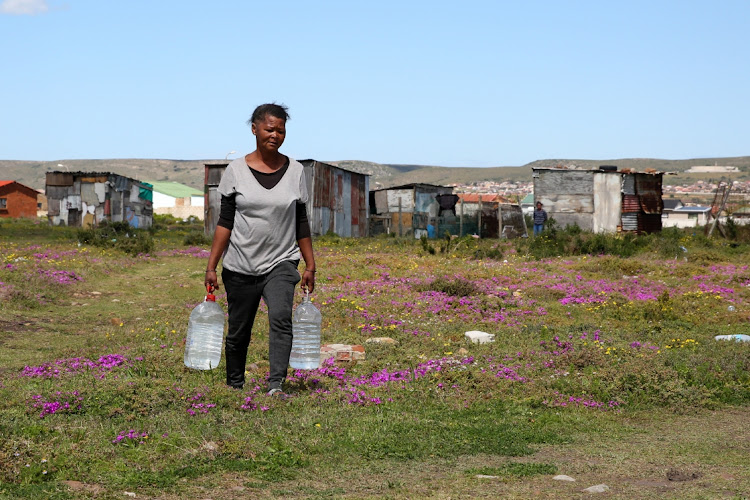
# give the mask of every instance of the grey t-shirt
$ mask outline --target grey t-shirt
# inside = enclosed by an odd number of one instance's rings
[[[228,247],[223,258],[223,267],[232,271],[249,275],[259,275],[266,274],[281,262],[288,260],[300,260],[300,254],[296,239],[296,202],[307,203],[308,198],[303,165],[290,158],[289,167],[279,182],[271,189],[264,188],[256,179],[245,162],[244,156],[232,161],[225,170],[218,188],[219,195],[228,196],[236,193],[236,215]]]

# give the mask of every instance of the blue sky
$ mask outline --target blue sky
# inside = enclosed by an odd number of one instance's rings
[[[0,159],[41,160],[123,158],[214,159],[252,151],[255,142],[245,122],[257,104],[274,101],[289,105],[291,117],[283,152],[298,159],[349,160],[452,166],[514,166],[546,158],[607,159],[638,157],[677,159],[750,155],[750,2],[745,0],[681,1],[391,1],[305,1],[0,0]]]

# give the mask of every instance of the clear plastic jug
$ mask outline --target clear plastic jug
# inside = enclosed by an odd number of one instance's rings
[[[300,305],[295,309],[293,317],[293,340],[289,363],[292,368],[297,369],[314,369],[320,366],[321,325],[322,321],[322,316],[318,308],[311,302],[308,292]]]
[[[213,287],[207,285],[208,294],[203,302],[194,308],[190,315],[187,332],[184,357],[184,364],[189,368],[201,370],[209,370],[217,367],[221,359],[225,319],[224,311],[215,301],[215,297],[212,293]]]

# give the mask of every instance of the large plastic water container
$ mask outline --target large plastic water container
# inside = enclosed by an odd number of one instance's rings
[[[308,292],[303,301],[295,310],[293,317],[293,335],[292,350],[290,356],[290,366],[295,369],[314,369],[320,367],[320,354],[321,332],[322,315],[318,309],[311,301]]]
[[[740,342],[750,342],[750,336],[745,334],[732,334],[730,335],[720,335],[714,336],[715,340],[726,340]]]
[[[207,287],[208,291],[205,301],[194,308],[190,315],[188,326],[184,357],[184,364],[189,368],[201,370],[209,370],[217,367],[221,359],[225,319],[224,311],[216,302],[211,288]]]

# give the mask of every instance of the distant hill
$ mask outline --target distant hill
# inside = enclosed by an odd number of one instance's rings
[[[715,180],[722,178],[736,180],[750,180],[750,156],[739,157],[672,160],[637,158],[628,159],[592,160],[550,159],[538,160],[523,166],[513,166],[478,168],[474,167],[448,167],[402,164],[383,164],[357,160],[325,161],[345,169],[371,175],[370,182],[371,189],[407,184],[416,182],[442,185],[454,183],[465,184],[486,181],[531,181],[531,167],[553,167],[559,165],[593,168],[603,165],[614,165],[639,171],[649,168],[678,174],[665,177],[665,184],[691,183],[698,179]],[[110,159],[86,160],[29,161],[0,160],[0,180],[14,180],[33,188],[44,188],[46,172],[57,170],[92,172],[111,172],[144,181],[174,181],[202,190],[204,181],[204,163],[221,163],[221,160]],[[733,165],[740,169],[740,173],[730,174],[702,173],[690,174],[683,173],[693,165]]]
[[[136,179],[142,181],[173,181],[193,187],[202,191],[204,182],[204,163],[218,162],[221,160],[167,160],[145,159],[88,159],[84,160],[62,160],[45,162],[37,161],[20,161],[0,160],[0,178],[8,180],[14,180],[33,188],[38,189],[45,188],[45,172],[52,171],[110,172]],[[58,164],[64,165],[59,168]]]
[[[531,180],[531,169],[527,167],[489,167],[485,168],[471,167],[448,167],[396,164],[383,164],[361,161],[338,161],[329,163],[334,164],[342,168],[371,175],[370,182],[371,189],[415,183],[422,183],[442,185],[454,183],[468,183],[486,181],[521,180]]]
[[[706,158],[683,160],[671,160],[639,158],[606,160],[554,159],[538,160],[522,166],[488,167],[484,168],[470,167],[447,167],[403,164],[383,164],[354,160],[327,162],[345,169],[371,175],[370,183],[371,189],[414,183],[422,183],[443,185],[455,183],[464,184],[487,181],[501,182],[506,181],[530,181],[532,168],[539,168],[561,166],[575,166],[586,169],[596,168],[601,165],[616,165],[619,169],[629,168],[639,172],[649,168],[675,174],[664,177],[665,184],[692,183],[699,179],[710,180],[719,180],[723,174],[709,173],[685,173],[691,166],[708,165],[735,166],[740,169],[740,173],[724,174],[725,178],[736,180],[750,180],[750,156],[723,158]]]

